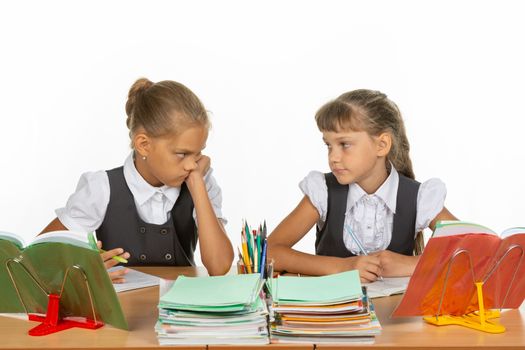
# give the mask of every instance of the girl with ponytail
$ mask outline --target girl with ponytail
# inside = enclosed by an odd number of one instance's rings
[[[304,196],[300,203],[279,225],[269,237],[269,254],[274,260],[274,267],[278,270],[311,275],[321,275],[357,269],[363,282],[371,282],[382,276],[390,277],[411,276],[419,258],[414,253],[416,236],[429,226],[433,230],[438,220],[457,220],[444,206],[446,191],[445,185],[438,179],[431,179],[422,183],[416,182],[409,154],[409,144],[401,114],[396,104],[379,91],[361,89],[348,92],[321,107],[314,118],[328,149],[330,173],[311,171],[299,184]],[[316,225],[317,233],[315,245],[316,256],[291,249],[311,228]]]
[[[225,274],[230,269],[233,258],[233,249],[222,225],[226,222],[221,213],[222,198],[221,191],[214,178],[210,166],[210,158],[203,154],[210,124],[206,110],[197,96],[185,86],[175,81],[162,81],[155,83],[143,78],[137,80],[130,88],[125,108],[132,150],[121,167],[105,171],[87,172],[81,176],[76,190],[70,197],[65,207],[56,210],[57,217],[42,231],[71,230],[86,232],[96,231],[99,243],[107,252],[101,254],[107,268],[117,265],[117,260],[110,258],[116,255],[128,260],[128,266],[144,265],[189,266],[195,264],[193,256],[198,240],[202,261],[210,275]],[[126,268],[109,273],[114,282],[124,282]]]

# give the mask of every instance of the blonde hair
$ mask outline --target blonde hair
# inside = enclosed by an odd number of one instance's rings
[[[207,112],[199,99],[192,91],[182,84],[174,81],[167,80],[154,83],[146,78],[139,78],[131,87],[128,94],[128,99],[125,106],[127,117],[126,123],[131,139],[139,127],[144,128],[145,132],[153,137],[158,137],[167,135],[173,133],[179,133],[189,126],[194,125],[201,125],[208,128],[210,124]]]
[[[373,136],[377,136],[385,132],[391,133],[392,141],[392,146],[386,158],[393,164],[397,171],[409,178],[413,179],[415,178],[409,153],[410,148],[405,129],[404,123],[399,109],[396,104],[392,101],[383,93],[373,90],[359,89],[342,94],[334,100],[327,103],[319,109],[315,116],[315,118],[318,128],[322,131],[335,131],[351,129],[357,131],[364,131]]]

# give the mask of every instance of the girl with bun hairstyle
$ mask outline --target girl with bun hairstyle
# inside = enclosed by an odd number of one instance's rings
[[[72,230],[86,232],[96,231],[99,247],[108,250],[100,255],[108,268],[119,263],[112,256],[118,255],[128,260],[128,265],[195,266],[193,254],[199,239],[202,262],[211,276],[228,273],[233,259],[233,250],[223,226],[227,222],[221,213],[222,195],[210,168],[210,158],[202,153],[205,147],[210,123],[207,113],[201,101],[191,90],[178,82],[166,80],[154,83],[144,77],[136,81],[130,88],[126,105],[127,120],[132,150],[122,166],[109,170],[84,173],[80,178],[76,190],[69,198],[65,207],[56,210],[56,217],[41,233],[58,230]],[[126,268],[109,273],[114,282],[124,282]]]

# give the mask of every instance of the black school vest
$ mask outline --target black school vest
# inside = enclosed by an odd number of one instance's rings
[[[350,257],[355,255],[346,248],[343,238],[344,223],[349,186],[339,184],[333,173],[325,173],[325,179],[328,190],[328,202],[326,222],[321,230],[317,227],[317,232],[315,246],[317,255],[333,256],[338,257]],[[387,249],[391,251],[406,255],[413,255],[415,231],[415,223],[417,211],[417,197],[420,183],[416,181],[399,174],[399,182],[397,194],[396,211],[394,215],[392,237],[391,241]]]
[[[102,224],[97,231],[97,237],[103,244],[103,249],[108,250],[119,247],[129,252],[131,256],[128,260],[127,266],[148,265],[195,266],[193,254],[197,243],[197,231],[193,216],[193,202],[186,184],[182,184],[180,194],[171,212],[171,216],[165,224],[159,225],[146,223],[139,217],[133,196],[125,180],[122,166],[107,171],[110,187],[110,198],[106,213]]]

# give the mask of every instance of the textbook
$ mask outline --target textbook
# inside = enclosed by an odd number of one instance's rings
[[[26,313],[30,315],[45,315],[51,295],[59,295],[59,319],[78,318],[93,319],[93,311],[97,320],[125,330],[128,326],[115,291],[98,250],[90,247],[86,233],[67,231],[56,231],[40,235],[27,244],[20,236],[12,233],[0,232],[0,313]]]
[[[40,235],[36,237],[28,244],[20,235],[13,233],[0,231],[0,240],[7,240],[13,243],[20,249],[26,248],[27,246],[31,245],[31,246],[39,243],[52,242],[66,243],[77,246],[85,248],[90,248],[89,241],[88,243],[87,235],[84,233],[73,231],[55,231]]]
[[[499,235],[487,227],[462,221],[444,221],[438,223],[434,232],[423,252],[411,278],[404,297],[394,312],[392,316],[418,316],[452,315],[458,316],[477,311],[479,307],[475,282],[482,282],[484,309],[519,308],[525,297],[525,265],[524,261],[525,237],[525,228],[519,227],[508,229]]]

